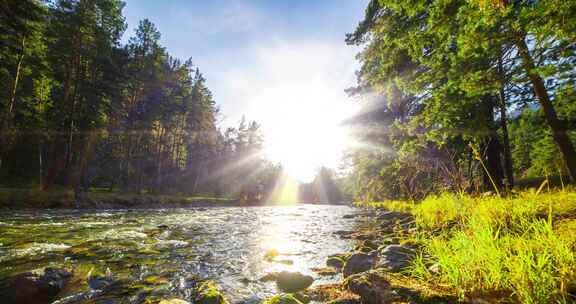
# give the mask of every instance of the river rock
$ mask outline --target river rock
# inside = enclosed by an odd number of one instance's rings
[[[335,268],[337,270],[339,270],[343,268],[346,261],[350,256],[352,254],[348,253],[344,253],[346,254],[336,254],[332,255],[327,258],[326,263],[327,266]]]
[[[219,290],[216,284],[212,281],[204,281],[198,285],[195,289],[196,294],[194,303],[201,304],[228,304],[228,302]]]
[[[314,268],[310,268],[310,270],[321,276],[328,276],[337,274],[339,272],[333,267],[312,267]]]
[[[345,278],[353,274],[359,273],[371,269],[374,262],[374,255],[371,255],[363,253],[355,253],[349,257],[345,264],[343,270],[343,274]]]
[[[390,271],[395,272],[399,272],[409,267],[411,263],[415,256],[414,250],[408,247],[401,245],[389,245],[379,250],[377,258],[376,268],[383,268]]]
[[[302,304],[302,302],[297,299],[293,296],[289,294],[283,294],[281,295],[277,295],[264,301],[262,304]]]
[[[87,281],[91,289],[98,290],[103,290],[110,286],[112,282],[112,279],[108,277],[98,276],[90,276]]]
[[[389,303],[397,297],[391,288],[391,285],[388,281],[382,274],[375,270],[372,270],[353,275],[346,279],[343,284],[344,288],[360,297],[362,303],[367,304],[382,304]]]
[[[17,304],[22,303],[37,303],[39,304],[52,302],[53,298],[61,291],[73,275],[69,272],[67,270],[55,268],[46,268],[41,276],[38,274],[29,272],[20,274],[6,280],[5,290],[1,291],[3,301],[1,302],[6,304],[13,303]]]
[[[378,244],[377,244],[372,240],[364,240],[366,241],[362,241],[358,246],[356,246],[355,250],[358,251],[365,253],[370,253],[378,249]]]
[[[313,283],[314,279],[310,276],[301,274],[302,273],[292,272],[283,271],[278,274],[276,280],[277,286],[281,291],[291,293],[300,291],[305,289],[309,287]]]
[[[190,303],[184,300],[180,299],[164,299],[160,301],[159,304],[190,304]]]
[[[354,231],[339,230],[332,233],[338,236],[343,239],[348,239],[352,238],[355,233],[355,231]]]
[[[343,298],[341,299],[336,299],[328,302],[325,304],[361,304],[361,303],[359,299]]]
[[[412,220],[413,218],[412,214],[411,213],[403,212],[392,211],[388,211],[386,212],[380,213],[377,217],[378,220],[383,221],[403,221]]]

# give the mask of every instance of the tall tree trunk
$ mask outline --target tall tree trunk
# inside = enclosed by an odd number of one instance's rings
[[[498,58],[498,67],[501,80],[501,84],[499,92],[500,123],[501,129],[502,127],[503,137],[504,167],[505,174],[510,188],[514,188],[513,162],[512,160],[510,144],[509,135],[507,124],[507,105],[505,91],[504,92],[505,84],[505,78],[502,60],[502,54]]]
[[[500,111],[500,127],[502,128],[503,136],[502,140],[503,142],[504,166],[505,175],[508,182],[508,186],[513,189],[514,185],[513,164],[510,145],[509,134],[507,124],[507,117],[505,101],[504,97],[501,94]]]
[[[524,68],[526,71],[532,84],[534,92],[538,99],[547,121],[552,131],[553,138],[555,141],[562,155],[572,180],[576,179],[576,152],[563,124],[558,118],[543,81],[542,77],[536,72],[533,60],[525,40],[526,34],[521,32],[516,34],[515,44],[522,59]]]
[[[0,126],[0,144],[3,148],[0,148],[0,170],[2,167],[5,149],[8,145],[8,135],[4,134],[10,129],[14,111],[18,86],[20,77],[21,69],[23,61],[25,54],[25,44],[26,40],[25,37],[22,37],[20,54],[18,55],[18,59],[15,71],[15,75],[10,94],[10,99],[9,103],[8,110]]]
[[[494,116],[495,96],[491,95],[487,95],[483,97],[482,110],[488,134],[483,135],[485,143],[483,149],[485,151],[486,169],[489,172],[484,172],[484,188],[493,190],[499,192],[503,187],[502,181],[503,177],[502,163],[500,155],[502,148],[498,139],[497,129],[494,124]],[[498,189],[494,189],[495,186]]]
[[[501,149],[497,134],[494,132],[487,140],[485,151],[486,151],[486,165],[488,172],[485,172],[484,177],[484,184],[486,189],[491,189],[495,191],[500,191],[503,187],[502,181],[503,177],[500,153]],[[493,179],[495,185],[491,184]],[[494,186],[499,189],[493,189]]]

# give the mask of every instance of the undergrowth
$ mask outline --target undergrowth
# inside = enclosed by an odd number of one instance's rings
[[[477,297],[492,297],[524,303],[570,303],[576,301],[575,289],[576,281],[576,193],[572,190],[538,193],[532,190],[505,197],[492,196],[480,197],[452,194],[444,194],[427,198],[419,204],[395,202],[374,204],[396,211],[412,211],[420,234],[412,236],[421,246],[421,251],[411,270],[413,276],[425,281],[449,286],[457,290],[461,299],[469,299]],[[430,271],[431,265],[435,265],[435,272]]]

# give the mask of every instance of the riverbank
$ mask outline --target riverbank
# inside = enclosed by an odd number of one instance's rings
[[[34,212],[34,219],[17,211],[15,217],[0,221],[5,233],[0,238],[1,248],[8,259],[0,259],[1,274],[11,279],[2,283],[25,282],[23,287],[44,288],[45,283],[72,277],[82,288],[67,290],[68,282],[49,284],[63,286],[54,299],[75,295],[93,299],[139,297],[133,303],[199,303],[203,293],[216,297],[215,303],[249,303],[285,304],[318,303],[346,304],[494,302],[531,303],[574,302],[576,289],[576,192],[566,190],[543,193],[528,191],[501,198],[494,196],[473,197],[450,194],[427,198],[422,203],[394,202],[362,204],[359,208],[324,206],[294,206],[290,208],[213,208],[125,211],[95,211],[91,214],[69,214],[60,211]],[[35,268],[37,273],[25,274]],[[73,299],[69,303],[82,303]]]
[[[0,209],[72,209],[76,208],[81,209],[133,209],[166,208],[201,207],[220,206],[236,206],[240,203],[232,198],[201,196],[171,195],[149,194],[137,194],[102,191],[92,191],[76,194],[70,189],[57,189],[46,191],[34,188],[0,188]]]
[[[403,202],[370,203],[362,205],[372,209],[374,216],[360,227],[358,231],[342,232],[342,237],[353,237],[359,241],[354,251],[342,254],[326,263],[339,268],[345,278],[342,282],[331,287],[331,295],[321,300],[333,303],[355,303],[359,301],[370,304],[391,303],[450,303],[459,301],[474,303],[573,303],[576,299],[576,192],[567,190],[542,193],[532,190],[514,194],[504,198],[494,196],[474,197],[463,195],[447,194],[428,198],[418,204]]]

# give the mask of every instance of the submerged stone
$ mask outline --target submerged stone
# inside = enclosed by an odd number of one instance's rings
[[[112,283],[112,279],[101,276],[90,276],[88,279],[88,283],[91,289],[98,290],[103,290],[107,287]]]
[[[314,279],[310,276],[295,272],[290,272],[284,271],[277,274],[276,279],[277,287],[282,291],[291,293],[306,289],[313,283]]]

